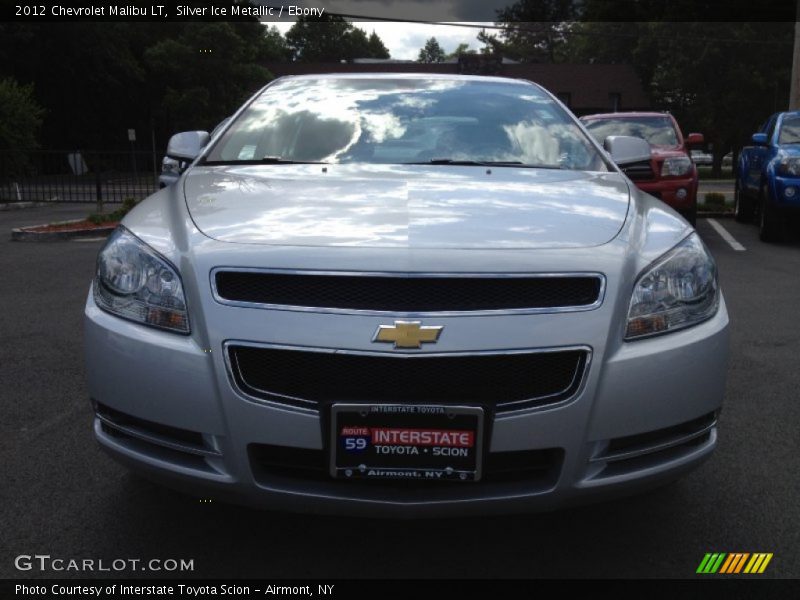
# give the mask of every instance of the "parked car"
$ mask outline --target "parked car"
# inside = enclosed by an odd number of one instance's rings
[[[692,160],[696,165],[701,166],[711,166],[713,162],[713,158],[711,154],[703,152],[702,150],[690,150],[690,156]]]
[[[181,172],[185,169],[186,165],[175,159],[171,158],[168,156],[164,156],[162,163],[162,168],[159,177],[159,188],[161,189],[173,184],[179,179]]]
[[[587,115],[581,118],[588,129],[601,143],[606,137],[614,135],[628,135],[646,140],[651,145],[651,157],[636,164],[628,165],[622,170],[640,189],[660,199],[683,215],[691,224],[695,225],[697,209],[698,172],[689,155],[689,147],[705,142],[702,134],[692,133],[685,139],[677,122],[671,114],[656,112],[629,112]]]
[[[95,438],[116,459],[156,481],[209,498],[296,511],[395,516],[477,514],[536,510],[635,492],[675,479],[710,456],[717,444],[717,418],[725,388],[729,322],[713,259],[696,232],[670,208],[634,187],[617,166],[647,161],[651,148],[641,139],[610,135],[601,147],[549,92],[531,82],[493,77],[413,74],[304,75],[277,79],[256,94],[212,143],[203,131],[176,134],[167,154],[190,164],[180,181],[137,204],[102,248],[85,309],[85,350]]]
[[[800,111],[779,112],[771,116],[752,137],[752,145],[742,148],[737,163],[735,185],[735,219],[741,222],[749,222],[757,215],[760,239],[769,242],[781,241],[786,234],[787,217],[793,217],[800,213]]]

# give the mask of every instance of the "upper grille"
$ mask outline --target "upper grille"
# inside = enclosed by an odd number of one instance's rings
[[[459,277],[446,275],[425,277],[385,275],[293,274],[269,272],[237,271],[218,271],[215,275],[216,292],[221,301],[271,305],[344,310],[421,313],[430,312],[460,312],[590,307],[599,300],[603,281],[600,275],[526,276],[492,277],[474,276]]]
[[[311,408],[334,402],[458,404],[481,404],[502,411],[557,402],[573,395],[581,383],[588,352],[582,349],[558,351],[502,354],[440,355],[365,354],[231,345],[228,350],[233,376],[238,387],[249,395],[279,403]]]
[[[655,175],[650,161],[648,160],[629,164],[621,167],[622,171],[633,181],[649,180],[653,179]]]

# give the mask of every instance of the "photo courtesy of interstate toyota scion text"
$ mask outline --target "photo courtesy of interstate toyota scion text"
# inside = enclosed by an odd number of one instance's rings
[[[678,478],[710,457],[716,447],[728,354],[729,321],[714,260],[692,226],[669,206],[637,188],[621,169],[651,159],[651,147],[641,138],[613,135],[597,141],[556,98],[533,82],[493,77],[409,74],[353,74],[283,77],[261,89],[211,136],[201,130],[175,134],[166,155],[186,167],[176,182],[144,200],[128,214],[100,251],[85,308],[85,349],[95,438],[115,459],[154,481],[201,497],[270,509],[387,517],[471,515],[544,510],[652,489]]]

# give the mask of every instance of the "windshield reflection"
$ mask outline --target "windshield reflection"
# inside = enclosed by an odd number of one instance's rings
[[[439,159],[458,161],[501,162],[574,170],[608,171],[604,161],[572,119],[538,87],[525,82],[442,78],[405,78],[324,77],[281,80],[272,85],[251,104],[215,145],[205,160],[209,163],[256,162],[267,158],[309,162],[387,164],[423,163]]]

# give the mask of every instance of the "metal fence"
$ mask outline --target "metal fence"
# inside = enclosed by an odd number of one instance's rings
[[[139,200],[154,192],[157,188],[161,157],[143,151],[113,152],[81,151],[0,150],[0,202],[34,201],[41,202],[76,202],[95,203],[101,211],[104,203],[119,203],[128,198]]]

